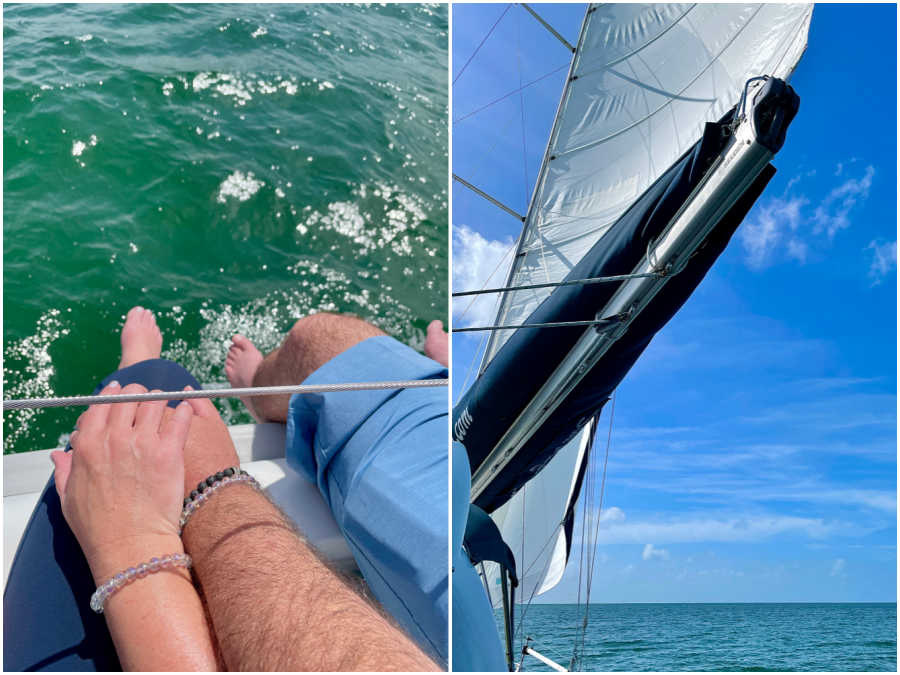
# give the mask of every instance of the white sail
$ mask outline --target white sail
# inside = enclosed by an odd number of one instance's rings
[[[578,474],[590,447],[593,424],[589,423],[559,451],[545,467],[504,505],[490,514],[500,529],[503,539],[513,551],[520,583],[516,591],[517,601],[527,602],[531,598],[550,589],[559,582],[565,569],[568,547],[563,521],[570,502],[577,499],[576,488]],[[499,565],[487,562],[484,568],[487,586],[494,607],[500,607],[502,602]]]
[[[526,220],[506,286],[560,281],[620,216],[666,170],[701,137],[705,122],[717,121],[738,102],[747,79],[765,74],[787,80],[805,49],[812,6],[799,4],[602,4],[589,8]],[[495,325],[520,325],[553,289],[511,291],[502,296]],[[481,367],[486,366],[513,331],[499,331],[492,333]]]

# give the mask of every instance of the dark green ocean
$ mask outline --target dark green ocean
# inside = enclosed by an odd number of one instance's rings
[[[436,5],[5,5],[3,12],[3,321],[5,398],[85,394],[118,363],[120,326],[128,308],[139,304],[155,311],[164,336],[163,356],[183,363],[203,382],[224,382],[224,358],[232,333],[243,332],[263,350],[272,349],[297,317],[323,310],[358,314],[420,351],[428,321],[447,318],[448,245],[447,206],[447,6]],[[54,447],[71,428],[79,408],[4,413],[4,453]],[[228,422],[251,421],[236,401],[219,405]]]
[[[897,671],[897,624],[896,603],[760,603],[710,604],[663,603],[657,604],[591,604],[579,669],[592,671]],[[532,636],[531,648],[568,668],[582,623],[585,610],[575,605],[533,604],[525,614],[524,626],[515,644],[517,664],[523,636]],[[553,671],[529,655],[522,666],[525,671]],[[502,613],[497,612],[498,626],[502,632]],[[516,606],[519,616],[525,607]]]

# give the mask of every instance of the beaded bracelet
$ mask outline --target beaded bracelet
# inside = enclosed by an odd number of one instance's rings
[[[191,516],[212,494],[216,490],[227,485],[242,482],[247,483],[258,490],[262,489],[259,484],[251,475],[238,467],[230,467],[208,477],[199,483],[197,489],[192,491],[188,497],[184,499],[183,511],[179,523],[179,535],[183,532],[185,526]]]
[[[182,566],[190,569],[192,561],[189,555],[180,553],[165,555],[161,558],[151,558],[148,562],[142,563],[136,567],[130,567],[126,570],[117,574],[96,589],[90,600],[90,607],[98,614],[103,613],[106,600],[124,586],[130,583],[136,578],[142,578],[150,574],[172,567]]]

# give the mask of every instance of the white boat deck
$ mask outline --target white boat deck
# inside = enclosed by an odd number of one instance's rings
[[[268,423],[229,426],[242,467],[254,476],[271,497],[294,522],[298,529],[317,550],[337,567],[346,571],[357,569],[352,555],[328,507],[316,486],[288,467],[284,455],[285,425]],[[50,449],[4,456],[3,467],[4,572],[4,587],[17,549],[32,512],[53,469]]]

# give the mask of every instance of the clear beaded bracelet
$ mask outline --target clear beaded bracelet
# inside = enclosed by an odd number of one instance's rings
[[[196,510],[211,497],[214,491],[224,486],[236,483],[247,483],[258,490],[262,489],[259,484],[251,475],[238,467],[231,467],[212,475],[199,483],[197,489],[192,491],[188,497],[184,499],[183,511],[179,523],[179,536],[183,531],[185,526],[189,519]]]
[[[157,558],[155,557],[135,567],[131,567],[117,574],[96,589],[90,600],[91,609],[99,614],[103,613],[106,600],[117,591],[137,578],[142,578],[150,574],[161,571],[170,567],[180,567],[191,568],[192,561],[189,555],[181,553],[174,553]]]

